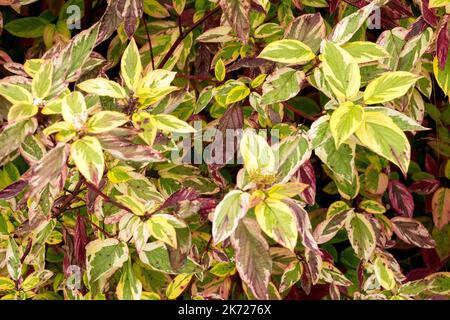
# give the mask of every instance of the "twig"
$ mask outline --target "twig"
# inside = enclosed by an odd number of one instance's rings
[[[133,211],[127,207],[116,201],[112,199],[91,183],[86,181],[86,184],[90,190],[96,193],[100,196],[106,201],[116,206],[117,207],[127,211],[128,212],[133,213]]]
[[[158,69],[162,68],[167,62],[181,42],[183,41],[185,37],[197,27],[207,20],[208,19],[215,14],[220,11],[220,6],[218,6],[200,19],[200,20],[195,23],[184,33],[179,36],[174,43],[170,48],[162,60],[158,65]]]
[[[76,198],[78,194],[85,190],[84,187],[82,190],[81,188],[84,182],[84,178],[82,176],[77,183],[73,191],[65,190],[71,193],[70,194],[64,201],[54,216],[55,217],[56,217],[66,210],[67,206],[72,202],[72,200]]]
[[[147,24],[144,18],[141,19],[141,20],[144,25],[148,42],[149,44],[150,57],[151,57],[152,70],[155,70],[155,65],[154,60],[153,49],[150,35],[149,33]]]
[[[83,216],[84,219],[95,228],[101,232],[107,237],[109,238],[113,238],[113,235],[112,235],[105,230],[101,227],[96,224],[89,219]]]
[[[21,258],[20,257],[20,262],[23,263],[27,256],[30,252],[32,247],[32,241],[31,238],[27,244],[27,246]]]

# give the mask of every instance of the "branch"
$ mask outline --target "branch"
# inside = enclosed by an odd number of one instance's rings
[[[294,113],[302,117],[311,121],[315,121],[316,120],[321,116],[322,116],[322,113],[315,115],[309,115],[297,109],[296,109],[285,102],[282,102],[283,106],[284,106],[290,110]]]
[[[200,20],[195,23],[184,33],[179,35],[179,36],[174,43],[170,48],[162,60],[158,65],[158,69],[162,68],[173,54],[176,49],[188,34],[194,30],[197,27],[207,20],[212,16],[218,12],[220,11],[220,6],[218,6],[200,19]]]
[[[148,42],[149,42],[149,49],[151,58],[152,70],[155,70],[155,67],[154,58],[152,44],[147,24],[144,18],[141,19],[141,20],[144,25]]]
[[[216,80],[209,76],[196,75],[192,75],[180,74],[178,73],[174,76],[177,78],[187,79],[192,80],[203,81],[220,82]]]

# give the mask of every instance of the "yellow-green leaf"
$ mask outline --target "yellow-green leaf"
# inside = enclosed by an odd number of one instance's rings
[[[379,155],[387,159],[397,165],[406,176],[410,161],[410,145],[408,140],[404,133],[392,120],[389,116],[382,112],[366,112],[365,115],[363,124],[357,129],[356,136],[363,145]]]
[[[449,54],[443,71],[439,68],[439,64],[437,56],[434,58],[433,63],[433,69],[436,80],[438,84],[443,91],[446,96],[450,96],[450,52]]]
[[[20,103],[12,106],[9,110],[7,118],[8,119],[8,123],[13,123],[28,119],[32,117],[38,113],[38,107],[34,105],[26,103]]]
[[[124,81],[127,87],[131,90],[135,92],[137,90],[140,79],[141,79],[142,67],[138,48],[133,37],[123,54],[121,61],[121,74]]]
[[[177,236],[175,227],[170,223],[167,217],[163,214],[153,214],[150,218],[146,223],[149,231],[151,235],[157,239],[162,241],[174,248],[177,248]]]
[[[166,290],[166,295],[169,300],[171,300],[175,299],[182,294],[183,290],[184,291],[191,280],[193,276],[192,274],[179,274],[170,282]]]
[[[257,221],[263,231],[270,237],[285,247],[293,251],[296,245],[298,233],[297,228],[296,219],[288,205],[283,202],[282,201],[268,198],[266,199],[255,207],[255,213]]]
[[[364,111],[363,107],[359,105],[355,105],[351,102],[347,102],[339,105],[339,106],[332,114],[330,118],[330,129],[335,142],[336,148],[338,149],[342,143],[346,141],[359,127],[363,120],[364,115]]]
[[[354,59],[348,52],[332,42],[327,41],[324,46],[323,53],[323,64],[322,62],[324,76],[331,89],[336,97],[341,100],[349,100],[353,98],[358,94],[361,81],[360,71],[357,63]]]
[[[315,58],[315,55],[309,47],[300,41],[292,39],[284,39],[276,41],[270,43],[263,49],[258,57],[261,58],[277,62],[289,64],[303,64]]]
[[[384,48],[377,44],[372,42],[366,41],[357,41],[348,43],[342,46],[354,59],[358,64],[362,63],[366,63],[380,60],[389,56],[389,54]]]
[[[222,81],[225,79],[226,71],[226,69],[223,60],[219,58],[216,62],[214,72],[215,70],[215,76],[218,81]]]
[[[64,121],[65,121],[73,125],[76,130],[80,130],[83,127],[87,120],[87,108],[85,100],[81,92],[75,91],[64,97],[62,103],[62,114]]]
[[[90,136],[86,136],[74,142],[71,146],[71,155],[77,167],[80,171],[83,176],[90,182],[96,185],[98,185],[103,175],[104,169],[104,158],[101,146],[99,141],[94,137]]]
[[[227,94],[225,103],[228,105],[245,99],[250,93],[250,89],[247,86],[243,85],[240,85],[233,87]]]
[[[113,98],[117,98],[119,99],[127,97],[125,90],[117,83],[113,81],[103,78],[96,78],[94,79],[90,79],[83,82],[77,85],[80,89],[88,93],[95,94],[102,96],[108,96]]]
[[[32,104],[33,102],[33,98],[30,92],[25,89],[21,86],[9,83],[0,83],[0,95],[1,95],[6,99],[13,104],[23,103],[27,103]]]
[[[124,114],[119,112],[113,111],[101,111],[101,112],[94,114],[89,120],[87,124],[88,132],[93,133],[100,133],[104,132],[109,131],[122,125],[129,121],[128,117]]]
[[[393,100],[400,97],[404,95],[419,78],[419,77],[409,72],[401,71],[396,71],[392,72],[387,72],[383,74],[379,77],[369,83],[366,88],[364,92],[364,102],[367,104],[376,104],[385,102]]]
[[[51,89],[52,84],[53,70],[53,65],[51,61],[47,61],[41,65],[38,71],[35,75],[32,82],[32,93],[35,98],[44,99],[49,93]]]
[[[387,266],[386,262],[384,262],[382,258],[378,257],[375,260],[374,265],[374,269],[376,277],[377,280],[382,287],[387,290],[391,290],[394,288],[396,284],[394,274],[392,270]]]

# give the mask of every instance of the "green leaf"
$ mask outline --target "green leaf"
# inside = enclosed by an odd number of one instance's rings
[[[227,277],[235,274],[236,270],[234,263],[228,262],[220,262],[216,264],[208,271],[212,274],[218,277]]]
[[[0,160],[7,156],[12,152],[19,148],[21,144],[27,136],[35,132],[37,126],[37,122],[34,118],[16,123],[5,128],[0,134]]]
[[[100,96],[106,96],[114,98],[122,99],[128,96],[125,91],[120,85],[113,81],[103,78],[96,78],[94,79],[90,79],[83,82],[77,85],[79,89],[92,94],[96,94]]]
[[[14,19],[8,23],[4,25],[5,30],[6,30],[13,35],[18,37],[25,38],[37,38],[42,36],[44,31],[45,26],[50,23],[45,19],[37,17],[26,17],[24,18]]]
[[[69,94],[63,98],[62,105],[62,114],[64,121],[73,125],[76,130],[80,130],[84,125],[87,120],[87,108],[86,103],[84,97],[80,92],[76,91]]]
[[[219,81],[223,81],[225,79],[226,73],[226,69],[223,60],[219,58],[216,63],[215,66],[214,70],[216,79]]]
[[[163,131],[169,132],[190,133],[195,132],[195,129],[185,122],[172,115],[163,114],[160,114],[156,115],[152,115],[153,118],[155,122],[154,123],[156,128]]]
[[[170,14],[167,9],[156,0],[144,0],[143,3],[143,9],[146,14],[154,18],[162,19],[160,18],[166,18],[170,16]]]
[[[300,41],[292,39],[277,40],[279,41],[270,42],[261,52],[258,57],[264,59],[287,64],[304,64],[311,60],[315,58],[315,55],[309,47]]]
[[[20,103],[12,106],[9,110],[7,118],[9,124],[25,120],[30,118],[37,114],[39,110],[37,106],[31,104],[25,103]]]
[[[280,143],[273,145],[271,149],[272,149],[275,156],[276,170],[277,170],[276,181],[279,183],[285,183],[290,180],[295,173],[306,160],[310,158],[311,152],[309,141],[303,134],[293,134],[280,141]]]
[[[410,161],[410,147],[408,139],[400,128],[386,115],[380,112],[367,112],[363,123],[356,132],[356,136],[363,145],[379,155],[387,159],[397,165],[406,176]]]
[[[20,152],[24,158],[28,161],[33,162],[39,161],[44,155],[47,151],[43,143],[35,135],[30,135],[29,137],[28,135],[20,146]]]
[[[300,85],[304,78],[304,73],[290,68],[282,68],[277,70],[273,73],[268,76],[263,86],[262,105],[272,104],[288,100],[298,94],[300,90]]]
[[[231,238],[231,242],[235,251],[236,268],[243,282],[248,286],[255,297],[259,299],[268,299],[268,288],[272,267],[272,260],[269,253],[269,247],[259,228],[257,223],[253,219],[243,218]]]
[[[104,161],[103,152],[99,141],[94,137],[90,136],[86,136],[74,142],[71,146],[71,155],[77,167],[86,179],[93,184],[98,185],[103,176],[104,168]]]
[[[394,72],[387,72],[383,74],[379,77],[369,83],[366,88],[364,92],[364,102],[367,104],[376,104],[385,102],[393,100],[402,96],[406,94],[411,87],[419,78],[419,77],[411,73],[403,71],[396,71]]]
[[[373,1],[362,8],[340,20],[334,27],[331,33],[328,38],[337,45],[341,45],[349,41],[353,36],[363,25],[366,20],[378,6],[376,2],[377,1]]]
[[[95,114],[89,119],[87,124],[88,132],[97,134],[98,133],[109,131],[122,125],[129,121],[128,117],[124,114],[119,112],[111,111],[102,111]]]
[[[294,261],[287,266],[282,275],[279,287],[279,291],[282,293],[288,290],[300,280],[303,272],[303,265],[298,261]]]
[[[8,272],[10,276],[13,280],[18,280],[21,275],[22,269],[22,264],[20,260],[21,254],[18,246],[14,239],[10,237],[7,242],[6,255],[6,265]]]
[[[403,131],[417,131],[430,130],[422,126],[416,121],[403,113],[398,111],[394,109],[383,107],[366,107],[364,112],[382,112],[389,116],[396,125]]]
[[[364,214],[357,213],[353,213],[350,218],[346,222],[346,227],[348,235],[349,240],[357,256],[362,259],[368,260],[372,255],[375,249],[376,245],[376,241],[375,232],[369,220],[365,216]]]
[[[363,210],[368,213],[375,214],[382,214],[386,212],[386,208],[380,203],[376,201],[372,200],[364,200],[359,203],[359,208]]]
[[[143,70],[140,57],[138,48],[134,39],[132,38],[123,55],[121,61],[121,74],[124,81],[126,85],[131,91],[136,92],[141,76],[142,70]]]
[[[341,100],[349,100],[353,98],[358,94],[361,80],[359,68],[357,63],[349,53],[335,44],[327,41],[324,46],[323,51],[323,60],[322,65],[325,79],[336,97]]]
[[[445,63],[444,70],[439,69],[439,64],[437,56],[434,58],[433,63],[433,69],[434,75],[439,86],[443,91],[446,96],[450,96],[450,53],[449,53],[446,64]]]
[[[53,272],[52,272],[48,270],[39,270],[41,271],[36,271],[28,275],[26,279],[23,281],[22,285],[22,289],[26,291],[29,291],[37,288],[42,286],[43,285],[53,276]]]
[[[116,288],[116,295],[119,300],[141,300],[142,290],[142,284],[140,280],[136,276],[134,272],[132,267],[132,263],[131,259],[128,259],[128,262],[123,266],[121,276]]]
[[[229,35],[232,30],[232,28],[228,26],[220,26],[213,28],[209,29],[196,38],[196,41],[208,43],[219,43],[223,42],[225,43],[236,39],[233,36]]]
[[[354,172],[355,166],[355,152],[356,146],[354,142],[350,141],[342,143],[339,148],[336,148],[336,144],[331,134],[331,131],[328,122],[317,122],[317,125],[313,125],[308,135],[313,138],[313,144],[317,141],[318,146],[315,147],[315,153],[320,159],[336,175],[343,178],[348,182],[352,182],[355,176]]]
[[[387,290],[392,290],[395,286],[396,284],[394,274],[393,272],[388,266],[384,259],[377,257],[375,260],[374,265],[374,269],[376,277],[377,280],[382,287]]]
[[[0,95],[1,95],[6,99],[13,104],[21,103],[25,103],[32,104],[33,102],[33,98],[30,92],[18,85],[2,82],[4,83],[0,83]]]
[[[167,299],[172,300],[177,298],[187,287],[193,276],[192,274],[180,274],[175,277],[169,284],[166,290],[166,293]]]
[[[181,15],[183,12],[186,4],[186,0],[172,0],[173,6],[178,15]]]
[[[98,239],[89,243],[86,247],[86,256],[87,262],[86,269],[88,280],[91,285],[95,282],[100,281],[104,281],[114,274],[117,270],[121,268],[125,262],[129,259],[128,247],[125,243],[115,239],[106,239],[104,240]]]
[[[377,44],[367,41],[357,41],[351,42],[346,44],[342,46],[354,59],[358,64],[362,63],[366,63],[380,60],[389,56],[389,54],[384,48]]]
[[[276,171],[275,155],[274,154],[264,137],[257,135],[251,128],[244,131],[240,144],[240,153],[243,159],[245,169],[251,177],[254,177],[255,181],[261,180],[262,181],[269,179],[275,175]]]
[[[433,194],[432,201],[432,211],[433,221],[435,225],[438,229],[441,229],[447,225],[450,221],[450,188],[441,187]]]
[[[215,244],[219,243],[225,240],[234,232],[238,225],[240,220],[245,216],[249,208],[250,199],[249,194],[239,190],[233,190],[228,193],[218,205],[215,209],[212,224],[212,234]]]
[[[330,129],[336,145],[336,149],[339,149],[342,143],[346,141],[359,127],[363,121],[364,113],[364,108],[359,105],[355,105],[351,102],[347,102],[339,105],[338,109],[333,112],[330,118]]]
[[[270,237],[285,247],[293,251],[296,245],[298,234],[296,220],[289,206],[279,200],[268,198],[256,206],[255,211],[256,218],[262,230]]]

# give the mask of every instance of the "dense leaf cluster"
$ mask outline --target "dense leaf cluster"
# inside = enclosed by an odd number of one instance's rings
[[[450,61],[449,56],[450,0],[278,0],[164,0],[70,1],[0,0],[0,298],[5,299],[431,299],[450,298],[450,133]]]

